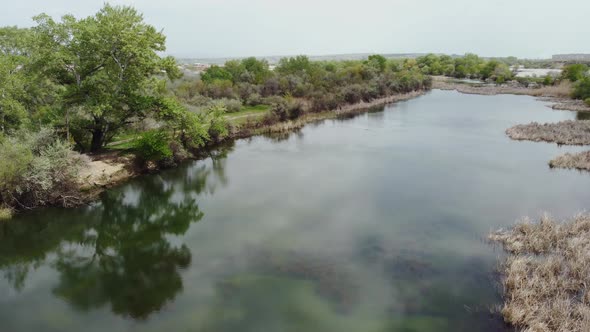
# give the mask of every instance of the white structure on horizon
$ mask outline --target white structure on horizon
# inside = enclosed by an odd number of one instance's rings
[[[579,61],[586,61],[590,62],[590,54],[557,54],[552,56],[552,60],[558,62]]]

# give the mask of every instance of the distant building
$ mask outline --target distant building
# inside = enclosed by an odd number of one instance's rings
[[[552,60],[555,62],[590,62],[590,54],[558,54],[552,56]]]

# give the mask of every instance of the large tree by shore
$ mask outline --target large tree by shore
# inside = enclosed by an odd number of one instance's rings
[[[94,152],[99,150],[121,129],[133,121],[140,119],[158,107],[164,76],[171,78],[179,76],[179,72],[172,57],[161,58],[159,52],[165,51],[165,36],[150,25],[144,23],[142,15],[131,7],[111,6],[107,4],[96,15],[78,20],[70,15],[64,16],[60,22],[54,21],[50,16],[43,14],[34,18],[38,25],[32,29],[34,34],[34,57],[33,66],[45,73],[63,87],[61,97],[65,128],[68,134],[72,133],[75,141],[80,148]]]

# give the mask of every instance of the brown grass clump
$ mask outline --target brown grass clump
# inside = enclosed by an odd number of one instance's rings
[[[578,153],[567,153],[563,155],[557,157],[549,162],[550,167],[573,169],[586,170],[590,171],[590,151],[586,151]]]
[[[556,222],[547,216],[542,217],[539,223],[534,223],[527,219],[520,222],[511,229],[494,232],[489,237],[492,241],[499,242],[510,255],[502,266],[503,278],[502,282],[505,302],[502,308],[502,313],[506,321],[512,324],[522,331],[531,332],[567,332],[590,332],[590,214],[581,214],[566,222]]]
[[[548,86],[544,86],[537,88],[532,89],[531,95],[536,96],[546,97],[565,98],[570,98],[573,89],[571,81],[563,80],[565,81],[561,81],[559,85]]]
[[[590,120],[580,120],[574,121],[572,120],[562,121],[563,122],[540,124],[535,122],[528,124],[514,126],[506,130],[506,134],[511,138],[517,140],[524,140],[539,141],[554,142],[558,144],[571,145],[586,145],[590,144]]]

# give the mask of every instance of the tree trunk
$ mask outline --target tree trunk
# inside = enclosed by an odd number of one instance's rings
[[[105,134],[102,128],[97,128],[92,131],[92,139],[90,148],[90,152],[96,152],[101,151],[104,140],[104,134]]]

